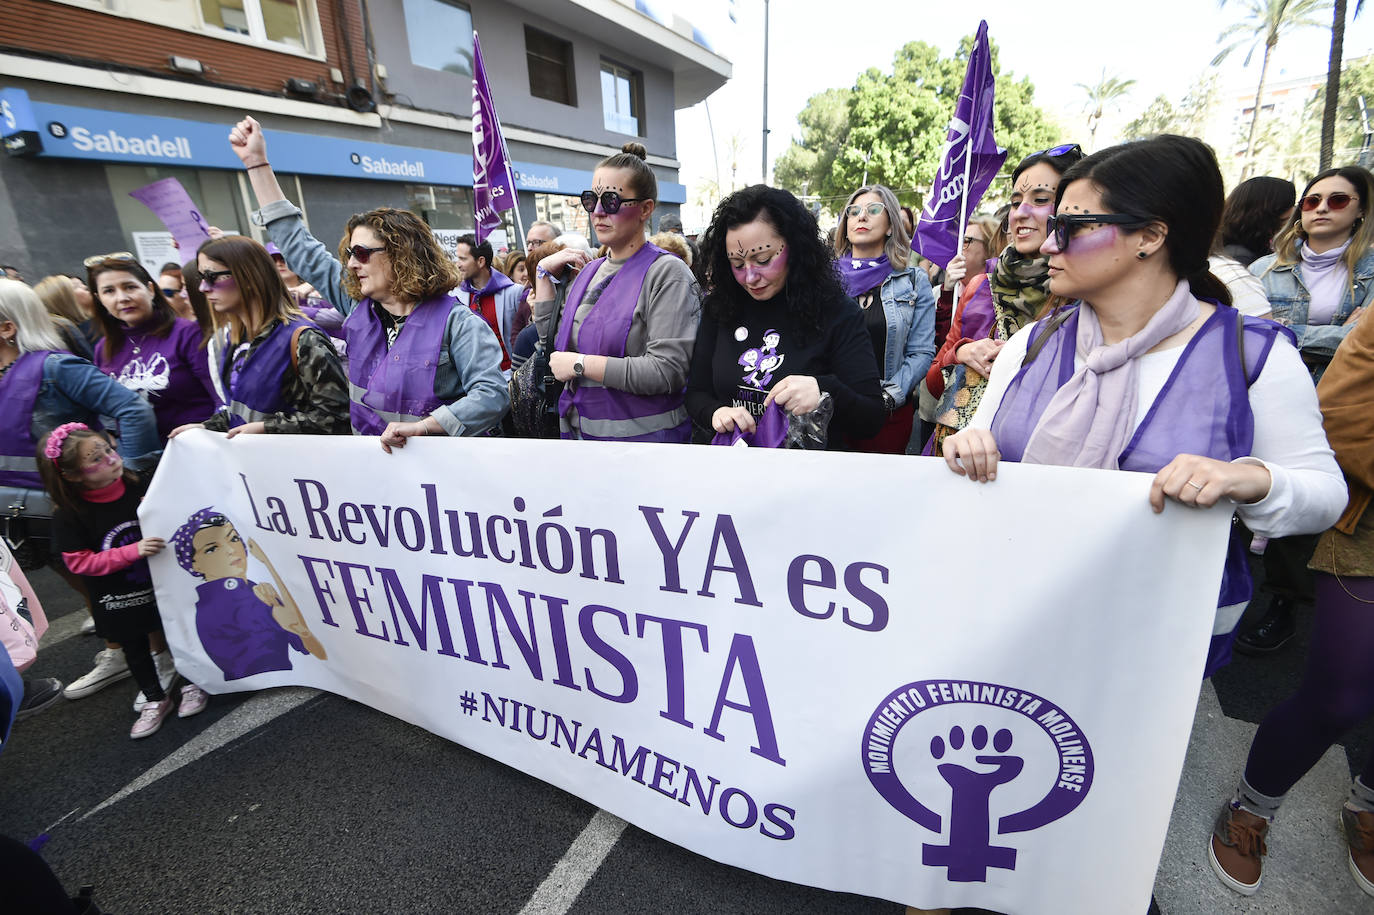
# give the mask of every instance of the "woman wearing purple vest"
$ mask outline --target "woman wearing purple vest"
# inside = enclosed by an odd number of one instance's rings
[[[691,439],[691,423],[682,401],[701,307],[694,280],[686,263],[646,241],[646,231],[656,204],[657,183],[641,143],[627,143],[622,152],[602,160],[594,172],[592,188],[582,193],[582,204],[589,213],[599,242],[609,247],[609,256],[587,263],[587,254],[570,248],[542,260],[537,270],[533,311],[543,339],[552,338],[549,361],[554,377],[566,383],[558,405],[563,438],[685,443]],[[557,326],[549,328],[556,303],[562,303]]]
[[[758,184],[729,195],[718,205],[701,252],[708,290],[693,359],[686,403],[696,424],[715,433],[753,433],[771,402],[794,416],[814,413],[825,399],[834,406],[825,446],[841,451],[849,441],[876,436],[887,418],[873,342],[857,304],[845,294],[830,249],[821,239],[815,218],[791,192]]]
[[[349,434],[347,383],[339,357],[325,334],[301,314],[263,245],[242,236],[224,236],[201,245],[198,255],[199,286],[214,313],[228,322],[210,343],[211,360],[229,404],[202,423],[207,430],[228,432],[230,437],[243,433],[308,434]]]
[[[104,340],[96,346],[96,364],[120,383],[149,402],[157,418],[159,437],[164,440],[176,427],[206,419],[219,406],[205,357],[201,330],[195,322],[177,317],[157,283],[130,253],[115,253],[86,259],[90,285],[103,307],[96,312],[104,332]]]
[[[350,217],[336,257],[305,229],[300,210],[285,197],[270,166],[261,126],[250,116],[230,130],[230,146],[244,164],[261,209],[252,218],[265,227],[297,275],[330,301],[346,317],[342,331],[347,344],[350,417],[355,434],[380,436],[384,450],[403,446],[407,437],[418,435],[483,435],[497,425],[509,407],[509,393],[500,369],[501,347],[485,322],[447,292],[461,282],[458,272],[426,224],[411,212],[385,206]]]
[[[1289,333],[1267,320],[1243,317],[1228,305],[1227,289],[1208,272],[1207,254],[1223,208],[1222,183],[1214,155],[1200,140],[1163,136],[1098,152],[1064,172],[1046,242],[1052,293],[1077,302],[1014,334],[999,354],[981,404],[968,427],[945,440],[943,453],[952,470],[980,483],[995,479],[998,459],[1154,473],[1150,504],[1161,512],[1166,498],[1201,508],[1224,502],[1255,532],[1272,537],[1323,530],[1336,519],[1345,501],[1342,479],[1324,435],[1315,395]],[[1226,566],[1205,676],[1229,661],[1233,631],[1251,591],[1243,544],[1234,537]]]

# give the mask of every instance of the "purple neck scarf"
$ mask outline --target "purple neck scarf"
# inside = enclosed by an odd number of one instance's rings
[[[474,288],[469,280],[464,280],[459,288],[468,293],[474,298],[485,295],[494,294],[507,287],[515,285],[513,281],[503,273],[493,269],[490,273],[490,277],[486,286],[479,290]]]
[[[1185,279],[1179,281],[1173,294],[1136,335],[1106,346],[1095,311],[1085,303],[1080,308],[1075,352],[1084,362],[1055,394],[1027,443],[1022,460],[1027,463],[1117,469],[1117,459],[1129,441],[1137,410],[1139,371],[1136,359],[1192,323],[1199,314],[1199,304]]]
[[[855,257],[851,254],[839,257],[836,262],[842,284],[847,295],[853,298],[879,286],[893,271],[886,253],[875,259]]]

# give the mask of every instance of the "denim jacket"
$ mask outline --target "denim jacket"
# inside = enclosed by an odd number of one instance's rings
[[[509,407],[508,387],[501,371],[501,346],[485,320],[460,303],[451,311],[445,327],[435,379],[435,395],[445,403],[431,414],[450,435],[481,435],[497,425]],[[264,225],[293,271],[347,316],[359,305],[342,287],[343,266],[324,244],[310,234],[304,225],[300,210],[287,199],[267,204],[253,215],[254,223]]]
[[[1290,328],[1297,336],[1299,349],[1315,378],[1319,376],[1353,325],[1345,326],[1345,321],[1357,308],[1369,305],[1374,299],[1374,251],[1360,257],[1353,272],[1353,291],[1348,288],[1344,299],[1328,325],[1312,325],[1307,323],[1310,294],[1304,284],[1297,264],[1276,265],[1276,255],[1271,254],[1253,261],[1249,271],[1260,278],[1272,308],[1272,319]]]
[[[924,377],[934,356],[935,295],[925,272],[912,265],[901,271],[894,271],[881,284],[881,297],[887,329],[881,387],[891,396],[898,407],[903,406],[916,383]]]
[[[119,437],[119,452],[132,469],[143,469],[134,462],[139,458],[160,452],[161,448],[153,408],[144,400],[83,358],[65,353],[52,353],[44,359],[41,383],[34,405],[31,428],[36,441],[64,422],[82,422],[94,426],[100,417],[112,420]]]

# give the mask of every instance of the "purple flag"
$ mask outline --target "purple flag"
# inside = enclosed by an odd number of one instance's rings
[[[992,74],[986,22],[981,20],[954,116],[951,121],[939,172],[934,179],[927,204],[918,218],[913,246],[921,255],[943,268],[960,251],[959,234],[966,224],[967,216],[976,208],[984,193],[1006,159],[1006,150],[997,146],[993,133],[994,79]]]
[[[473,186],[475,217],[475,235],[479,244],[490,232],[503,225],[499,213],[516,207],[515,181],[486,74],[477,32],[473,32],[474,65],[472,118],[473,168]]]

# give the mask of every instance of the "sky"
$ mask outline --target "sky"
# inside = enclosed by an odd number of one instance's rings
[[[1036,101],[1068,130],[1065,140],[1087,142],[1084,93],[1075,83],[1095,83],[1105,67],[1109,76],[1137,80],[1118,111],[1105,117],[1097,138],[1100,147],[1112,127],[1133,119],[1160,93],[1177,103],[1194,83],[1211,70],[1220,33],[1241,17],[1243,5],[1232,1],[1221,9],[1211,0],[1152,0],[1142,3],[1113,0],[1058,0],[1051,4],[986,0],[964,15],[961,4],[923,0],[870,0],[850,7],[835,0],[771,0],[769,29],[768,144],[769,169],[798,133],[796,118],[809,97],[828,88],[852,86],[858,74],[873,66],[890,73],[893,54],[908,41],[926,41],[948,56],[986,17],[992,39],[998,45],[1002,70],[1033,81]],[[733,78],[702,104],[676,112],[677,154],[690,201],[699,182],[719,176],[724,189],[731,187],[731,138],[738,137],[736,186],[759,182],[762,169],[763,48],[763,0],[736,0],[738,22],[720,47],[734,65]],[[1281,39],[1271,61],[1268,81],[1326,73],[1330,39],[1329,27],[1296,32]],[[1263,48],[1245,68],[1243,48],[1217,68],[1226,89],[1255,91]],[[1358,19],[1346,21],[1345,58],[1374,52],[1374,12],[1366,10]],[[692,222],[691,206],[684,208],[684,222]],[[848,7],[857,15],[836,15]],[[690,2],[682,12],[690,19]]]

